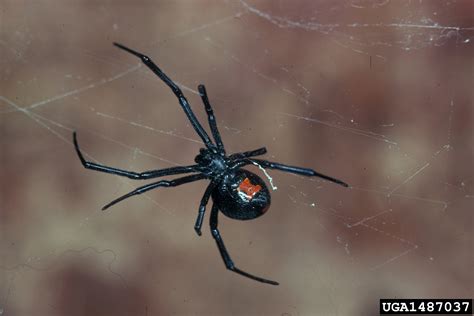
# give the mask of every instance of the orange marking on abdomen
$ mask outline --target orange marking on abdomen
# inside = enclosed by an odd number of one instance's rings
[[[254,185],[251,183],[249,178],[245,178],[240,184],[238,188],[238,191],[246,194],[249,200],[253,198],[255,194],[259,192],[261,190],[261,186],[259,185]]]

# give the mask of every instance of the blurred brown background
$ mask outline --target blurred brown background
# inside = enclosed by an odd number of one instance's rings
[[[472,297],[473,293],[473,115],[472,110],[474,17],[472,1],[244,1],[1,1],[0,6],[0,221],[0,315],[378,315],[378,298],[403,297]],[[270,212],[255,221],[239,222],[220,216],[220,230],[238,268],[281,282],[279,287],[260,284],[226,271],[208,228],[207,216],[201,238],[193,230],[198,204],[206,186],[204,180],[172,189],[159,189],[125,201],[102,213],[102,205],[144,183],[83,169],[71,145],[73,129],[87,157],[108,165],[138,171],[190,164],[202,145],[170,90],[134,57],[111,46],[115,40],[149,55],[183,88],[198,117],[205,123],[204,109],[196,92],[199,82],[206,85],[228,153],[267,146],[269,160],[309,167],[349,182],[353,188],[346,189],[324,181],[269,171],[276,187]]]

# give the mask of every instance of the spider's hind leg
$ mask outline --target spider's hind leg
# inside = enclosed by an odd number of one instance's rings
[[[204,217],[207,204],[214,188],[215,188],[216,184],[213,182],[211,182],[206,189],[206,190],[201,200],[199,208],[198,214],[194,228],[197,234],[200,236],[202,235],[201,230]]]
[[[218,209],[216,204],[213,204],[210,217],[210,226],[212,235],[215,240],[223,260],[225,264],[227,269],[246,277],[263,283],[274,285],[279,285],[279,283],[274,281],[255,276],[239,269],[235,266],[230,256],[227,251],[222,238],[218,229]]]

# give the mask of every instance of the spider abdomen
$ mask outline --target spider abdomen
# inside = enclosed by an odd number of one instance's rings
[[[255,174],[242,168],[225,177],[214,191],[212,195],[214,201],[222,213],[228,217],[241,220],[249,220],[262,216],[268,209],[271,202],[270,192],[262,179]]]

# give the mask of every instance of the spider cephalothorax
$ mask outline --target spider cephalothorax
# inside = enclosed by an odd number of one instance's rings
[[[258,277],[241,270],[235,266],[226,249],[218,228],[218,211],[233,219],[244,220],[254,219],[264,214],[269,208],[271,201],[270,192],[262,179],[255,174],[241,167],[251,164],[257,165],[261,168],[277,169],[286,172],[307,176],[317,176],[344,186],[348,186],[345,182],[319,173],[311,169],[292,166],[253,158],[265,154],[267,150],[263,147],[255,150],[232,154],[227,156],[218,130],[216,121],[204,85],[199,85],[198,89],[207,114],[210,128],[214,139],[214,144],[194,114],[187,100],[178,86],[148,57],[115,42],[114,45],[140,58],[144,64],[169,86],[175,95],[195,130],[202,140],[205,146],[194,159],[196,164],[187,166],[180,166],[163,169],[147,171],[139,173],[106,166],[86,161],[79,148],[75,131],[73,137],[76,152],[85,168],[139,180],[152,179],[165,176],[190,173],[192,174],[171,180],[162,180],[142,186],[116,199],[104,206],[103,210],[129,197],[140,194],[159,187],[172,187],[191,182],[206,179],[211,180],[201,200],[196,221],[194,228],[197,234],[201,236],[201,229],[208,201],[212,196],[213,204],[210,216],[210,227],[212,235],[216,242],[227,269],[257,281],[278,286],[277,282]]]
[[[195,157],[194,161],[203,168],[203,173],[204,173],[210,176],[219,176],[223,174],[227,170],[229,161],[227,157],[208,149],[201,148],[200,153]]]

